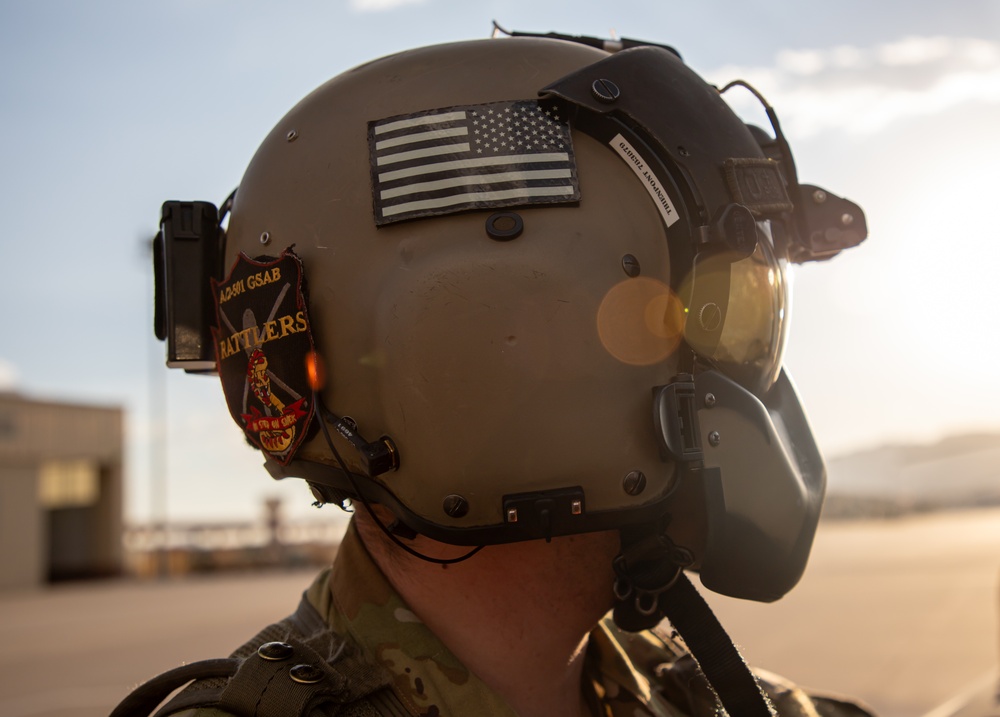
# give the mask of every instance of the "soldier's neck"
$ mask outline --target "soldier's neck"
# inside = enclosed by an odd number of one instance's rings
[[[580,717],[587,714],[580,687],[588,634],[613,602],[611,561],[618,549],[617,534],[605,533],[507,545],[487,547],[465,562],[444,566],[421,561],[384,542],[370,553],[396,590],[418,616],[459,659],[489,687],[503,697],[521,717]],[[418,537],[413,547],[435,557],[452,557],[468,551]],[[358,524],[367,545],[385,538]]]

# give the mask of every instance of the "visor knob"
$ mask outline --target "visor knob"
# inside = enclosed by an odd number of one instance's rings
[[[607,104],[613,103],[617,101],[621,94],[620,88],[613,82],[607,79],[598,79],[593,82],[591,87],[593,96],[600,102]]]

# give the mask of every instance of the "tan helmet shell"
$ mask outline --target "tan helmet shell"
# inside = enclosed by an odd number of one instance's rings
[[[369,121],[452,106],[536,98],[540,88],[607,55],[599,50],[553,39],[513,38],[449,44],[414,50],[371,62],[336,77],[309,95],[283,118],[260,146],[239,187],[227,232],[226,265],[239,253],[274,256],[292,245],[304,263],[315,342],[328,372],[322,399],[333,412],[353,418],[368,439],[387,433],[399,448],[400,468],[375,478],[407,510],[429,524],[452,530],[504,525],[503,497],[518,493],[576,487],[584,489],[581,514],[593,516],[661,501],[674,484],[674,466],[661,457],[651,417],[650,388],[667,383],[677,371],[673,354],[680,336],[662,321],[671,310],[670,257],[661,218],[645,188],[622,159],[588,135],[572,130],[582,197],[577,205],[513,207],[523,220],[524,232],[512,241],[495,241],[485,230],[489,209],[375,227],[367,134]],[[319,433],[299,451],[299,459],[335,467],[336,462]],[[334,433],[340,452],[353,472],[363,473],[355,450]],[[462,496],[469,510],[457,518],[444,510],[449,496]],[[634,495],[625,489],[626,476],[639,471],[646,486]],[[629,254],[639,264],[639,276],[631,277],[622,263]],[[449,538],[463,543],[460,531]]]

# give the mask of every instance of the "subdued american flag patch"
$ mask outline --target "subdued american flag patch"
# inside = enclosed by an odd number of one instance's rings
[[[574,202],[580,198],[570,130],[556,107],[543,107],[536,101],[514,101],[446,108],[369,122],[369,134],[375,219],[377,226],[419,217],[447,214],[471,209]]]

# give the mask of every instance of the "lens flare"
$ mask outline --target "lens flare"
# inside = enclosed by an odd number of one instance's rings
[[[611,288],[603,298],[597,314],[597,329],[602,344],[607,351],[619,361],[632,365],[650,365],[664,360],[676,350],[683,336],[684,320],[684,307],[667,285],[652,278],[638,277],[625,280]]]

